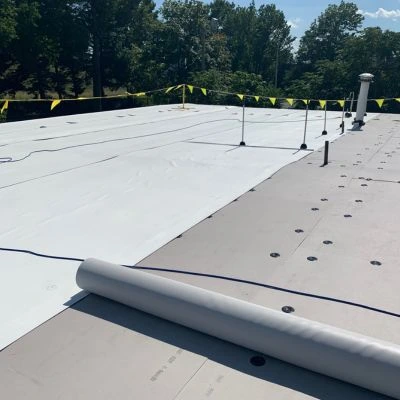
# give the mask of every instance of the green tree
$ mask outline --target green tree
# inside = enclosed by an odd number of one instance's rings
[[[254,50],[255,58],[255,73],[262,75],[265,80],[278,86],[279,80],[278,74],[280,65],[284,66],[289,64],[293,60],[292,49],[292,44],[295,38],[291,36],[290,29],[291,29],[286,20],[283,12],[277,9],[275,5],[263,5],[259,8],[256,27],[255,46]]]
[[[115,87],[115,76],[118,72],[115,68],[115,64],[120,65],[125,55],[121,50],[122,44],[129,35],[130,25],[140,1],[141,0],[81,0],[73,3],[82,22],[86,27],[90,37],[90,48],[92,64],[93,88],[93,96],[104,96],[104,86],[110,85]]]
[[[86,83],[86,77],[85,70],[87,66],[88,44],[88,35],[74,13],[74,3],[69,3],[63,0],[39,0],[35,1],[19,0],[16,4],[16,36],[12,43],[14,66],[11,76],[15,83],[13,90],[24,90],[41,98],[46,97],[49,91],[56,91],[60,97],[66,96],[69,86],[76,97],[84,90]]]
[[[15,2],[17,6],[16,30],[18,39],[15,44],[15,56],[18,65],[13,75],[13,79],[16,83],[13,90],[19,90],[24,89],[29,93],[33,94],[37,97],[42,98],[46,98],[46,92],[51,89],[50,74],[51,60],[54,54],[51,38],[45,35],[43,28],[41,12],[41,4],[39,1],[19,0]]]
[[[8,91],[8,89],[11,83],[9,77],[12,73],[12,69],[15,65],[15,57],[13,57],[13,51],[11,44],[16,41],[17,36],[16,25],[17,9],[14,0],[0,0],[0,44],[1,42],[0,51],[0,93]]]
[[[242,71],[255,72],[256,68],[256,63],[254,51],[256,40],[257,10],[253,0],[248,7],[237,6],[232,12],[227,15],[223,26],[222,24],[223,32],[227,35],[228,41],[228,46],[229,50],[232,55],[232,71]]]
[[[358,8],[356,4],[343,1],[338,5],[329,5],[327,9],[314,21],[301,39],[298,54],[298,62],[308,64],[314,65],[317,60],[328,60],[333,61],[340,51],[344,46],[345,41],[348,37],[353,36],[358,32],[362,24],[364,17],[358,12]]]
[[[14,0],[0,0],[0,41],[3,47],[7,46],[12,40],[16,38],[16,28],[15,30],[17,10]]]
[[[166,0],[161,8],[161,14],[164,22],[165,64],[168,68],[166,72],[169,77],[171,82],[178,82],[186,80],[188,76],[188,71],[197,71],[204,70],[208,67],[210,59],[210,46],[209,39],[212,32],[212,26],[210,16],[210,7],[202,2],[197,0]]]
[[[375,75],[374,83],[371,87],[371,95],[376,97],[381,96],[391,97],[400,95],[400,83],[398,76],[400,69],[400,32],[384,31],[377,27],[364,29],[359,36],[351,37],[346,42],[346,46],[341,50],[340,58],[347,66],[349,80],[353,85],[353,89],[357,84],[357,78],[360,73],[367,72],[371,73]]]
[[[162,24],[155,9],[156,5],[152,0],[141,0],[137,7],[133,9],[132,17],[127,26],[126,30],[120,34],[114,45],[115,50],[110,60],[110,76],[112,76],[112,87],[117,88],[122,86],[127,87],[128,91],[150,89],[154,89],[155,82],[162,84],[161,74],[166,65],[162,62],[163,48],[162,35],[163,29]]]
[[[232,67],[233,71],[244,71],[260,75],[266,80],[271,83],[275,83],[276,77],[277,67],[285,65],[292,61],[292,43],[295,39],[290,36],[290,26],[288,25],[283,12],[277,9],[275,5],[262,5],[258,10],[255,6],[254,0],[248,7],[235,7],[233,3],[230,3],[224,0],[215,0],[211,5],[211,14],[217,18],[222,28],[222,32],[226,35],[228,48],[232,57]]]

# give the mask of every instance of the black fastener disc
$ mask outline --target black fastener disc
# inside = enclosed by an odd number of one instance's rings
[[[360,203],[364,202],[363,201],[363,200],[358,199],[356,200],[355,201],[355,202]]]
[[[307,257],[307,260],[310,261],[317,261],[318,259],[319,258],[312,256]]]
[[[286,313],[291,313],[295,311],[295,309],[291,306],[283,306],[281,310]]]
[[[333,244],[333,242],[329,240],[325,240],[324,239],[323,244],[328,245]]]
[[[264,357],[262,356],[257,355],[250,358],[250,363],[254,366],[260,367],[261,366],[265,365],[266,361]]]
[[[372,261],[369,263],[375,266],[380,266],[383,264],[381,262],[375,260],[373,261]]]
[[[314,207],[310,209],[313,211],[317,211],[320,209],[318,208]]]
[[[295,232],[298,233],[302,233],[305,232],[301,229],[296,229]]]
[[[276,258],[280,257],[280,254],[275,252],[271,253],[270,252],[270,256],[274,258]]]

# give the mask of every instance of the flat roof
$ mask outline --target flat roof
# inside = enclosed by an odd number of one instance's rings
[[[242,134],[242,111],[240,107],[189,105],[184,110],[178,105],[168,105],[0,124],[0,205],[4,213],[0,227],[2,272],[0,283],[0,349],[6,346],[67,307],[83,295],[74,281],[80,258],[94,257],[124,264],[135,264],[188,229],[268,177],[282,167],[305,156],[308,152],[297,150],[303,140],[305,110],[248,108],[246,115],[245,138],[247,146],[239,146]],[[308,149],[322,145],[323,112],[316,111],[309,114]],[[330,140],[338,137],[341,112],[329,112],[327,122]]]
[[[180,270],[180,273],[148,271],[278,310],[287,305],[293,306],[295,315],[400,344],[400,295],[398,291],[398,243],[400,214],[397,210],[400,197],[400,139],[397,134],[400,123],[398,115],[373,116],[362,132],[348,132],[343,136],[330,137],[330,164],[322,168],[323,150],[306,154],[273,174],[261,165],[268,173],[265,179],[248,187],[217,211],[204,215],[201,221],[180,232],[182,236],[168,242],[137,264],[144,267]],[[253,352],[146,314],[94,295],[89,295],[9,346],[0,353],[0,385],[7,398],[29,399],[80,398],[118,399],[128,397],[174,399],[227,398],[231,399],[256,398],[385,399],[381,395],[266,357],[266,364],[257,368],[249,362]],[[263,157],[268,160],[276,149],[263,149]],[[237,279],[233,280],[189,274],[191,272]],[[321,147],[325,139],[315,136],[315,148]],[[232,172],[229,183],[242,178]],[[203,198],[213,197],[216,192],[208,190]],[[103,257],[106,261],[120,262],[119,258]],[[36,256],[25,254],[26,260],[34,260]],[[252,150],[239,148],[232,153]],[[208,143],[207,148],[222,148]],[[329,130],[336,129],[337,122]]]

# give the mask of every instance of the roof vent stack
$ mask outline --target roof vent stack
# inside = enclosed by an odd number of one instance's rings
[[[360,129],[364,124],[365,126],[364,117],[366,112],[367,106],[369,87],[375,75],[368,73],[364,73],[359,76],[361,84],[360,89],[357,105],[356,116],[353,122],[353,130]]]

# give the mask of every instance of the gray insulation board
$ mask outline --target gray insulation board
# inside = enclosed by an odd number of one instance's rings
[[[400,346],[291,315],[284,314],[267,308],[179,282],[145,273],[134,269],[108,263],[94,259],[88,259],[81,264],[77,273],[77,285],[83,289],[148,313],[233,343],[269,355],[298,366],[348,382],[395,398],[400,399]]]

